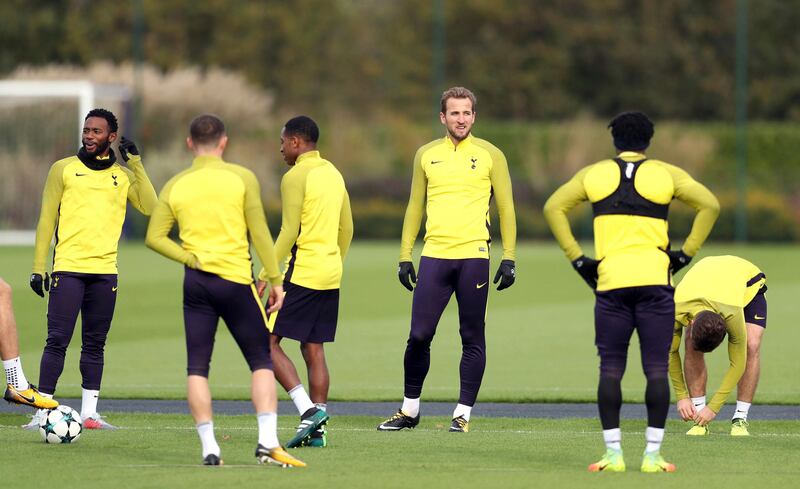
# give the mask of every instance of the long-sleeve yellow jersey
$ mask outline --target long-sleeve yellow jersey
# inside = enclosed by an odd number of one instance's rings
[[[766,283],[766,276],[758,267],[746,260],[736,256],[727,255],[705,257],[692,267],[675,289],[676,320],[669,362],[669,372],[677,399],[684,399],[689,397],[683,375],[680,353],[680,348],[682,332],[700,311],[709,310],[721,315],[725,319],[728,338],[728,348],[729,366],[720,386],[708,404],[711,410],[718,413],[731,391],[737,384],[745,370],[747,355],[747,332],[743,309]]]
[[[284,176],[281,183],[282,207],[281,231],[276,241],[276,252],[279,262],[286,259],[284,280],[310,289],[321,290],[339,289],[341,280],[344,260],[353,237],[353,222],[349,198],[342,175],[331,162],[322,158],[319,151],[313,150],[299,155],[294,165]],[[258,277],[263,279],[263,270]]]
[[[51,166],[44,188],[41,211],[36,232],[33,273],[45,274],[46,261],[50,243],[55,233],[55,245],[53,271],[65,271],[101,274],[116,274],[118,244],[126,212],[126,204],[129,200],[133,206],[145,215],[150,215],[157,201],[157,195],[143,167],[140,155],[131,155],[127,168],[114,163],[104,170],[91,170],[76,155],[58,161]]]
[[[570,229],[567,212],[583,201],[590,201],[593,205],[595,256],[600,261],[597,290],[602,291],[634,286],[663,285],[671,284],[667,251],[669,244],[667,216],[668,206],[673,199],[678,199],[694,208],[697,212],[691,231],[682,248],[687,255],[694,256],[708,236],[719,213],[719,203],[711,192],[682,169],[662,161],[646,159],[643,153],[622,152],[618,158],[600,161],[581,170],[569,181],[554,192],[544,206],[544,215],[556,239],[571,261],[584,254]]]
[[[426,215],[425,245],[422,251],[423,256],[446,259],[489,258],[490,231],[489,209],[491,198],[495,200],[499,216],[504,259],[515,260],[516,232],[516,222],[511,181],[506,159],[502,151],[487,141],[470,135],[457,145],[448,137],[432,141],[418,149],[414,158],[411,192],[403,224],[399,261],[411,261],[413,246],[419,231],[424,211]]]
[[[249,170],[239,165],[225,162],[217,156],[201,155],[194,159],[191,167],[173,177],[162,190],[148,227],[146,241],[149,247],[171,259],[219,276],[224,279],[245,285],[253,283],[253,273],[248,232],[255,250],[266,269],[266,277],[273,286],[281,284],[272,238],[269,232],[260,194],[260,187],[255,175]],[[176,221],[179,228],[180,245],[167,236]]]

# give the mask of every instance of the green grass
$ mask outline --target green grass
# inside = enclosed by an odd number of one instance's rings
[[[518,250],[518,279],[515,286],[503,292],[491,291],[487,323],[488,363],[479,401],[593,401],[595,394],[598,362],[593,341],[593,296],[554,244],[522,244]],[[135,243],[124,244],[120,250],[119,300],[107,347],[103,397],[184,398],[185,358],[181,302],[181,267]],[[326,347],[332,376],[331,398],[337,400],[399,400],[402,394],[402,361],[409,325],[411,295],[396,282],[397,243],[356,243],[346,263],[337,341]],[[797,298],[800,294],[800,278],[795,271],[800,259],[800,246],[722,246],[705,246],[703,254],[738,254],[761,266],[768,276],[769,324],[762,346],[762,376],[757,395],[757,403],[800,403],[800,386],[797,382],[796,344],[800,343],[800,328],[796,327]],[[27,288],[33,249],[28,247],[0,247],[1,275],[15,287],[15,301],[25,371],[35,382],[38,376],[38,364],[46,333],[46,303]],[[458,393],[458,365],[460,354],[456,307],[453,299],[442,319],[432,347],[432,366],[422,395],[428,400],[456,400]],[[249,396],[247,368],[228,332],[221,326],[212,364],[211,381],[215,397],[245,399]],[[58,390],[59,396],[79,396],[81,383],[77,365],[81,338],[76,332]],[[635,337],[623,386],[626,401],[642,401],[644,385]],[[715,390],[726,368],[727,356],[723,347],[709,356],[709,390]],[[286,347],[299,362],[297,350],[291,342]]]
[[[3,455],[1,467],[9,468],[34,462],[45,473],[27,473],[28,481],[46,482],[60,489],[92,487],[118,487],[123,481],[126,489],[145,487],[195,488],[208,487],[249,487],[256,482],[268,487],[390,488],[453,487],[559,487],[636,488],[685,487],[690,484],[731,489],[759,487],[791,487],[800,473],[798,463],[790,456],[800,440],[800,425],[787,421],[756,422],[750,427],[755,435],[747,439],[732,438],[723,431],[727,423],[717,423],[711,437],[700,439],[683,436],[687,425],[670,421],[663,454],[679,468],[676,474],[640,474],[638,468],[644,446],[643,422],[623,421],[623,445],[629,472],[622,474],[589,474],[586,469],[604,450],[596,421],[493,418],[474,418],[470,434],[447,433],[448,420],[444,418],[424,418],[415,432],[381,433],[373,428],[380,420],[367,417],[333,417],[330,429],[330,446],[325,449],[300,449],[292,452],[309,464],[309,468],[285,470],[256,466],[253,454],[256,437],[255,419],[251,416],[219,416],[215,418],[216,432],[226,466],[217,468],[200,467],[200,445],[189,415],[116,414],[112,420],[123,428],[113,432],[85,432],[75,445],[45,445],[36,432],[26,432],[14,426],[23,422],[22,415],[0,415],[0,433],[4,447],[14,447],[13,456]],[[278,427],[281,440],[290,437],[294,416],[283,416]]]

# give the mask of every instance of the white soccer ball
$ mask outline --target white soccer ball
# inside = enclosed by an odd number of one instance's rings
[[[72,443],[78,440],[82,431],[82,421],[80,415],[69,406],[61,405],[53,409],[47,411],[45,416],[39,427],[39,432],[46,443],[56,444],[63,443]]]

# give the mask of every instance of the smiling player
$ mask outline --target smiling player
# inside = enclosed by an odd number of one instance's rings
[[[120,155],[128,167],[120,166],[110,146],[117,139],[118,123],[113,113],[104,109],[93,109],[86,116],[83,129],[82,146],[76,155],[57,161],[51,168],[44,187],[41,212],[36,232],[34,263],[29,285],[37,295],[44,297],[44,291],[50,291],[47,309],[47,339],[41,360],[39,389],[43,395],[52,397],[63,369],[66,350],[71,340],[79,311],[82,318],[80,369],[82,377],[82,400],[81,415],[86,429],[114,429],[96,411],[104,364],[104,348],[114,312],[117,295],[117,251],[128,202],[145,215],[150,215],[157,202],[157,195],[145,171],[137,145],[123,137],[119,145]],[[48,276],[45,263],[51,241],[55,235],[53,274]],[[45,413],[39,410],[25,429],[38,429],[40,417]]]
[[[470,131],[475,121],[476,96],[464,87],[453,87],[444,92],[441,99],[440,121],[446,128],[446,136],[420,147],[414,158],[411,193],[403,225],[398,273],[402,286],[414,291],[410,332],[404,359],[405,382],[403,404],[398,412],[378,426],[379,431],[396,431],[418,425],[421,392],[430,364],[430,346],[440,318],[454,292],[458,303],[462,354],[460,369],[461,386],[459,400],[454,412],[450,432],[467,432],[472,408],[476,400],[485,368],[485,323],[489,276],[489,206],[492,198],[496,199],[503,245],[503,257],[494,279],[501,291],[515,282],[515,258],[516,226],[511,182],[505,155],[491,143],[473,136]],[[420,262],[418,283],[412,260],[412,252],[424,211],[427,215],[425,241]]]

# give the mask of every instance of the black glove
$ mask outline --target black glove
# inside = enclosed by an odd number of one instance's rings
[[[119,146],[120,155],[125,162],[128,162],[130,155],[139,156],[139,151],[134,142],[130,140],[123,136],[120,141]]]
[[[50,279],[49,275],[45,272],[44,277],[41,274],[35,273],[30,276],[30,287],[35,293],[41,297],[44,297],[44,292],[49,291]]]
[[[514,284],[515,280],[515,262],[512,260],[502,260],[494,278],[493,283],[496,284],[500,281],[500,283],[497,289],[499,291],[507,288]]]
[[[412,262],[400,262],[398,268],[398,276],[400,281],[402,285],[410,291],[413,291],[414,288],[412,284],[416,284],[416,275],[414,267]]]
[[[667,251],[668,257],[669,255],[670,265],[673,274],[675,274],[681,269],[688,265],[692,259],[692,257],[685,254],[681,249],[677,251]]]
[[[593,289],[596,289],[598,277],[598,266],[600,261],[582,255],[571,263],[575,269],[589,286]]]

